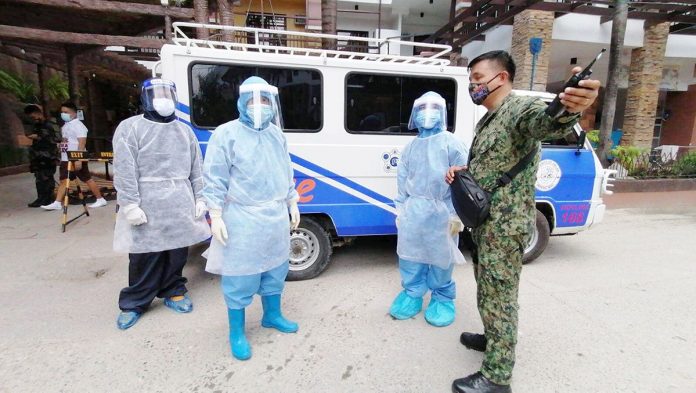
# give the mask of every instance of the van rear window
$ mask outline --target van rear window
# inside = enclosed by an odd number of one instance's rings
[[[448,78],[416,77],[409,76],[361,73],[350,73],[346,78],[345,126],[349,133],[371,133],[375,134],[412,135],[417,134],[417,130],[408,130],[407,127],[414,101],[427,91],[433,91],[438,93],[447,101],[447,123],[449,132],[454,130],[456,99],[456,83],[454,79]]]
[[[191,122],[197,127],[211,129],[231,120],[237,119],[239,115],[237,108],[239,85],[250,76],[259,76],[278,88],[285,131],[292,132],[318,132],[322,125],[322,83],[321,74],[315,70],[251,66],[231,64],[210,64],[194,63],[190,69]]]

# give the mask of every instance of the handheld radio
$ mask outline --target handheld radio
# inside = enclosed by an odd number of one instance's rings
[[[578,87],[580,81],[588,78],[593,73],[591,68],[595,63],[602,55],[606,50],[604,47],[600,52],[595,58],[585,69],[580,72],[575,74],[566,82],[561,91],[565,91],[566,88],[570,87],[574,88]],[[560,98],[557,96],[549,105],[546,109],[546,114],[554,118],[555,118],[561,115],[566,108],[561,104]]]

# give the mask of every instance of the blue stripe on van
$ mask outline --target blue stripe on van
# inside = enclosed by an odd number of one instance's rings
[[[383,203],[393,205],[393,200],[375,192],[350,180],[315,164],[309,161],[303,159],[293,154],[290,154],[292,161],[301,166],[320,174],[321,175],[334,180],[344,185],[370,197]]]

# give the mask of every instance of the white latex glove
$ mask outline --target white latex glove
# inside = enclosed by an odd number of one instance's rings
[[[206,202],[201,199],[196,202],[195,209],[195,218],[199,218],[203,216],[208,210]]]
[[[290,217],[291,229],[295,230],[296,229],[298,228],[300,221],[300,213],[297,202],[293,201],[289,203],[289,209]]]
[[[213,237],[217,240],[225,247],[228,236],[226,226],[222,218],[222,209],[210,209],[209,213],[211,220],[211,230]]]
[[[456,217],[450,217],[449,224],[449,233],[452,235],[458,234],[464,230],[464,226],[462,222],[459,218],[455,216]]]
[[[136,226],[147,223],[147,218],[143,210],[136,204],[130,204],[123,207],[123,211],[125,216],[130,225]]]

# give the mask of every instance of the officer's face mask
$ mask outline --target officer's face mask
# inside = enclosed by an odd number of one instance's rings
[[[161,117],[168,117],[173,114],[175,109],[175,105],[174,101],[168,98],[153,98],[152,103],[153,108]]]
[[[72,118],[70,114],[66,113],[61,113],[60,115],[61,119],[65,122],[68,122],[72,120]]]
[[[482,105],[485,100],[487,99],[490,94],[502,86],[501,85],[490,91],[487,85],[496,78],[502,74],[500,72],[493,77],[484,83],[469,83],[469,93],[472,100],[476,105]]]

